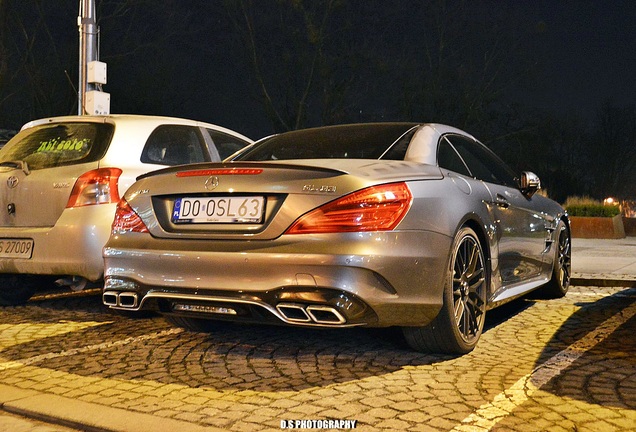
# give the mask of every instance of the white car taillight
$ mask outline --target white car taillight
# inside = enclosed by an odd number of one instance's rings
[[[120,168],[101,168],[84,173],[76,181],[68,201],[66,208],[70,208],[77,207],[118,202],[120,198],[118,190],[118,180],[122,172]]]

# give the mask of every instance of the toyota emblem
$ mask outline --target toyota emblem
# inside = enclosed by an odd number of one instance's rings
[[[10,176],[7,180],[7,186],[10,188],[14,188],[18,185],[19,181],[19,179],[15,176]]]

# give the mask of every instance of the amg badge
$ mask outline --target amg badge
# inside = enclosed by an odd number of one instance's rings
[[[316,185],[311,184],[307,185],[304,185],[302,190],[304,191],[302,192],[312,192],[331,193],[335,193],[336,191],[336,186],[322,185]]]

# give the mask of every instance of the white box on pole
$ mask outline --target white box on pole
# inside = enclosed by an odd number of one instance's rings
[[[85,110],[87,114],[92,115],[106,115],[110,114],[110,94],[105,92],[95,91],[87,91],[85,98]]]
[[[94,84],[107,84],[107,64],[99,61],[92,61],[87,63],[87,82]]]

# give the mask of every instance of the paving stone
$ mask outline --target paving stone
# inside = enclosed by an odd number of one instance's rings
[[[402,412],[410,412],[418,409],[422,406],[421,405],[417,403],[408,401],[406,401],[402,402],[392,403],[390,406],[395,409]]]
[[[422,424],[427,422],[431,418],[430,414],[420,411],[414,411],[416,410],[405,413],[398,413],[397,418],[405,421],[411,423]]]
[[[183,420],[190,423],[202,423],[206,416],[194,413],[188,412],[179,412],[175,417],[176,419]]]
[[[387,408],[373,408],[367,411],[366,410],[366,415],[369,416],[380,419],[386,419],[393,418],[397,416],[399,412],[395,410]]]
[[[392,406],[393,402],[386,398],[373,397],[369,398],[364,398],[360,400],[360,404],[366,405],[377,408],[380,407]]]

